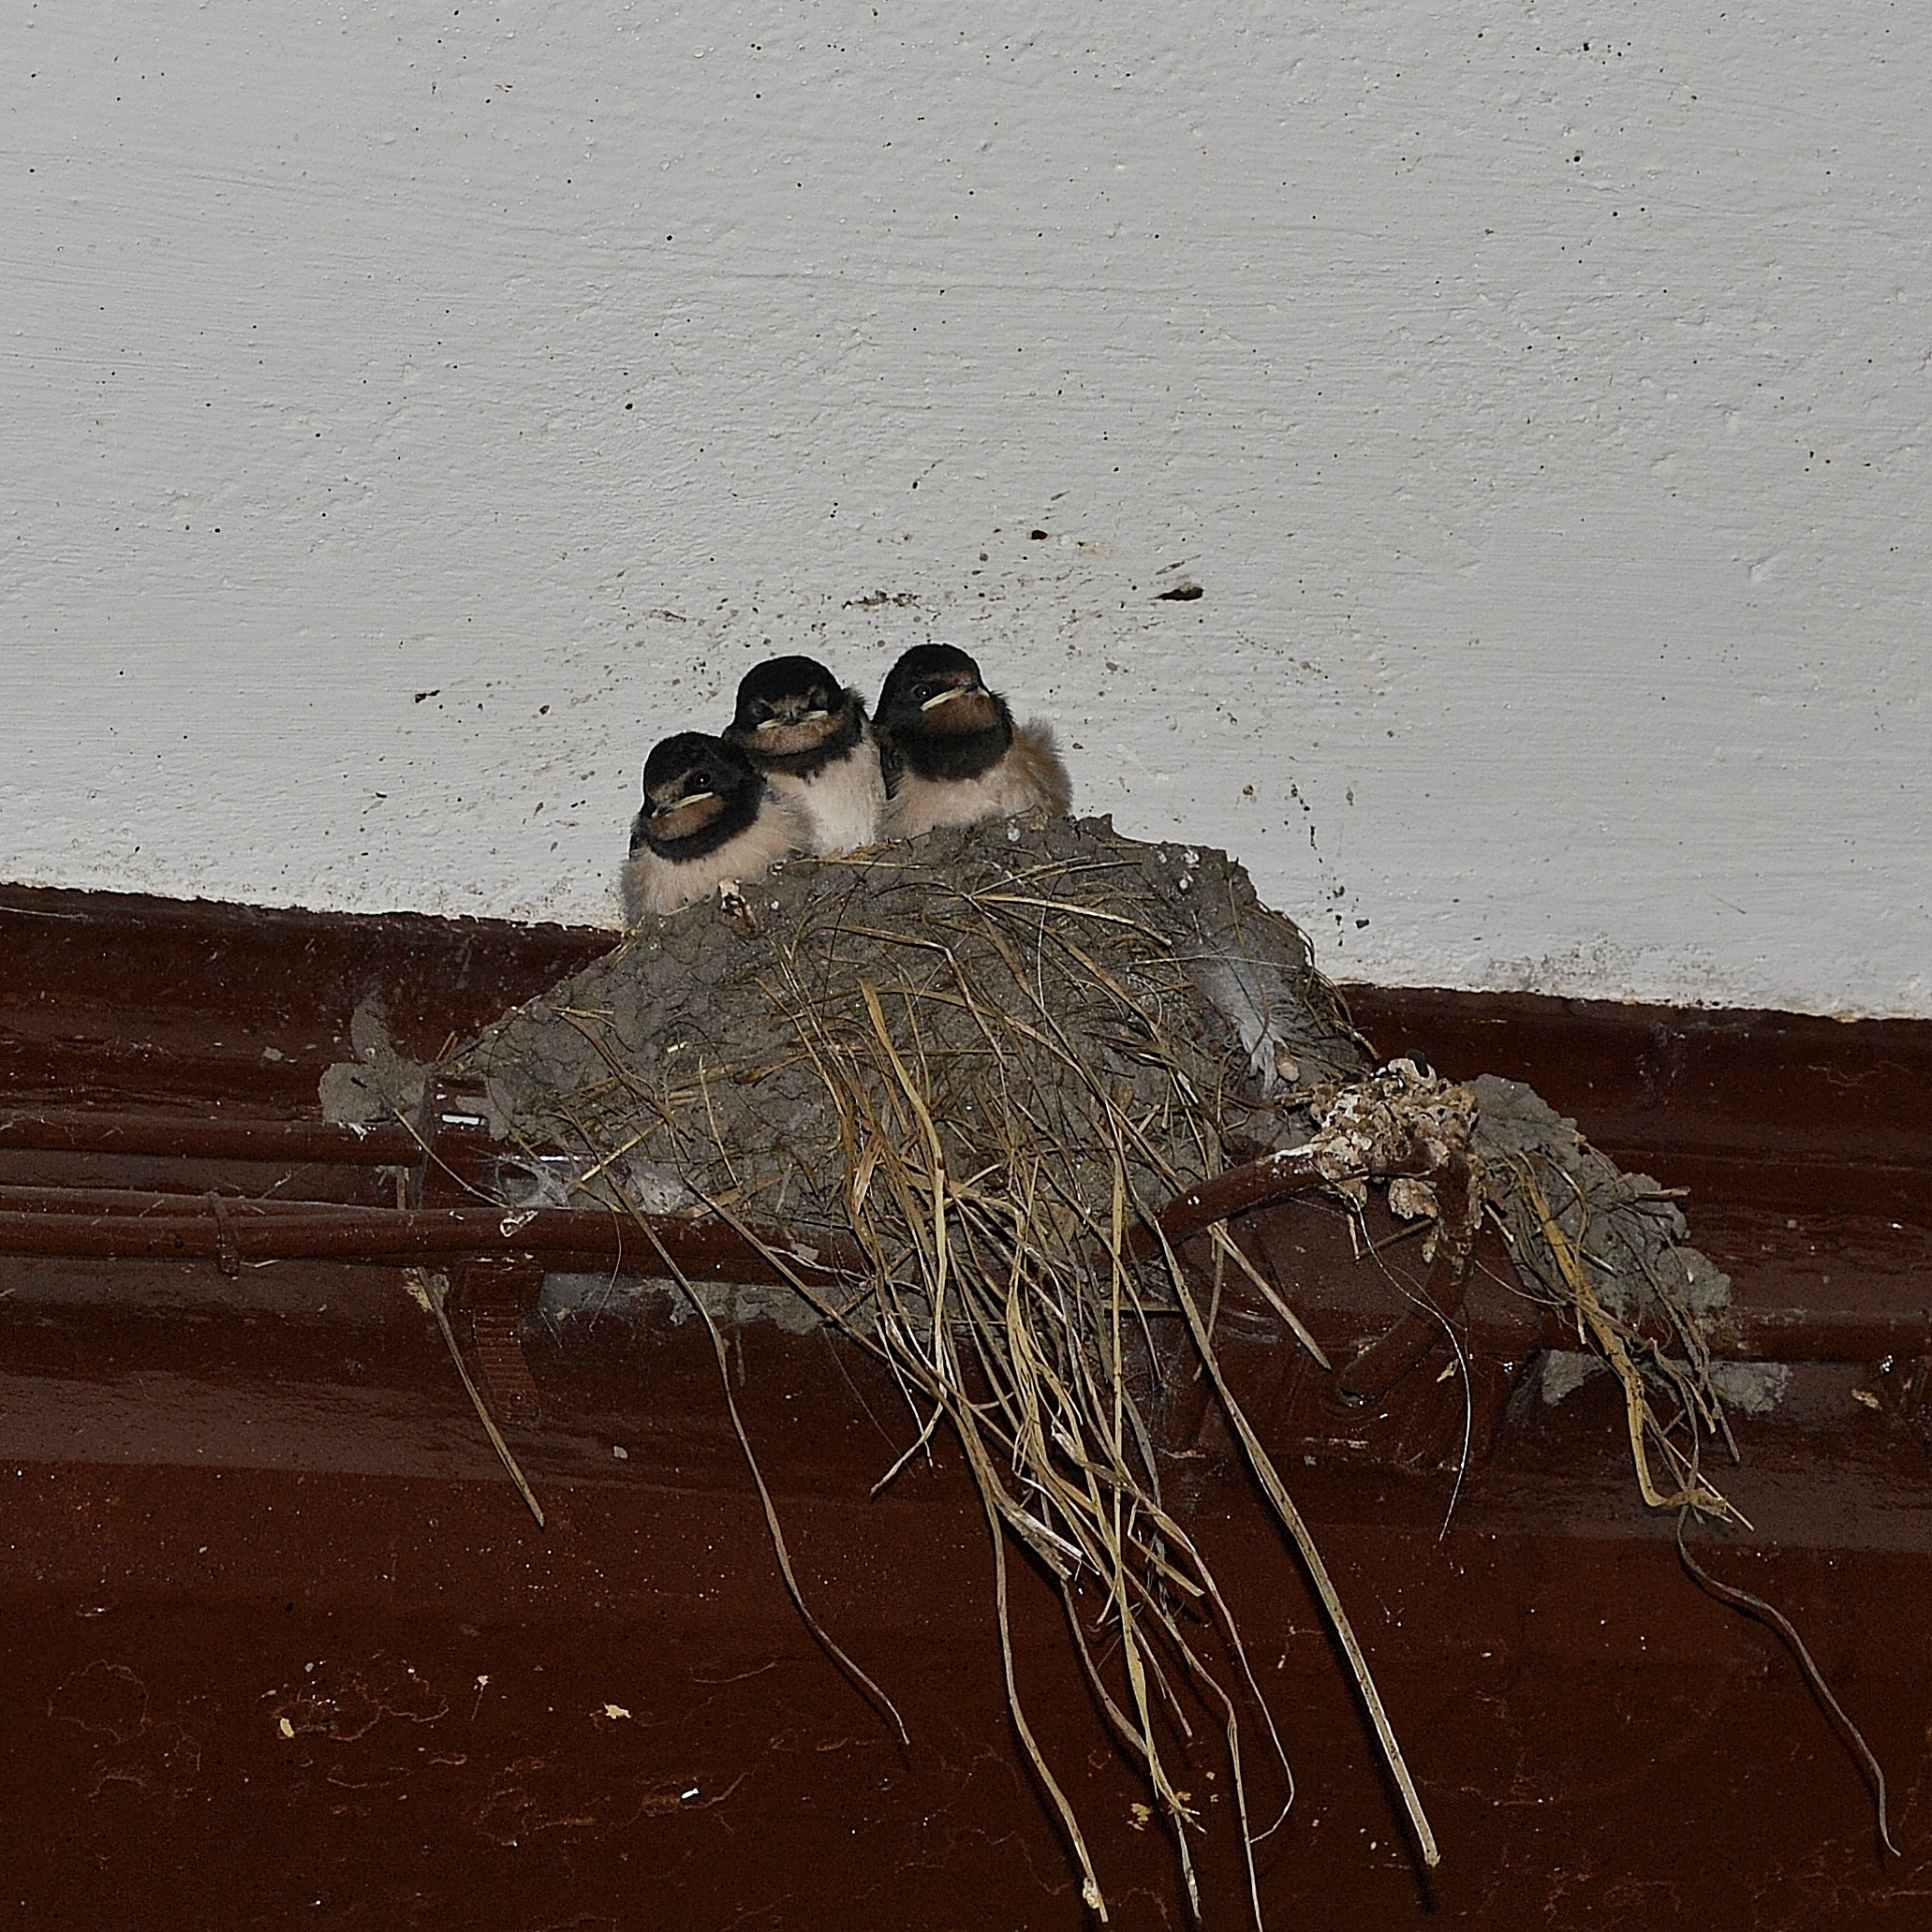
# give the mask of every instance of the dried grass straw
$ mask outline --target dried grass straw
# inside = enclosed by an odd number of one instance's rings
[[[1049,1748],[1030,1724],[1014,1667],[1008,1594],[1009,1539],[1021,1544],[1057,1587],[1076,1653],[1101,1712],[1138,1767],[1171,1836],[1195,1916],[1202,1910],[1191,1841],[1202,1817],[1175,1779],[1176,1756],[1205,1714],[1219,1730],[1241,1832],[1251,1912],[1261,1925],[1247,1731],[1258,1723],[1289,1807],[1293,1776],[1230,1606],[1198,1543],[1164,1502],[1147,1397],[1155,1392],[1155,1318],[1188,1340],[1334,1624],[1427,1864],[1438,1863],[1436,1841],[1363,1655],[1310,1535],[1216,1360],[1211,1329],[1154,1217],[1176,1194],[1225,1167],[1223,1080],[1195,1041],[1180,1043],[1165,1021],[1183,976],[1168,939],[1125,913],[1041,888],[956,892],[909,930],[797,928],[770,939],[761,983],[821,1081],[837,1126],[845,1223],[869,1263],[863,1296],[838,1305],[790,1276],[824,1315],[887,1364],[920,1421],[918,1438],[880,1486],[943,1426],[958,1441],[986,1512],[1008,1703],[1017,1733],[1079,1868],[1086,1904],[1104,1922],[1109,1912],[1099,1871]],[[705,1207],[745,1233],[758,1187],[732,1165],[714,1099],[730,1071],[701,1068],[676,1095],[634,1096],[680,1113],[681,1172]],[[817,1635],[878,1702],[885,1698],[806,1614]],[[1090,1049],[1096,1023],[1109,1038],[1113,1077]],[[583,1112],[571,1110],[587,1146],[600,1154],[600,1137]],[[863,966],[841,970],[856,936]],[[784,1540],[760,1481],[781,1560]]]
[[[1495,1207],[1514,1254],[1572,1318],[1579,1337],[1606,1361],[1621,1385],[1632,1463],[1644,1501],[1652,1508],[1682,1510],[1750,1527],[1749,1523],[1702,1473],[1701,1452],[1704,1438],[1720,1438],[1735,1454],[1724,1412],[1710,1380],[1708,1349],[1695,1321],[1676,1296],[1652,1281],[1649,1301],[1664,1317],[1683,1352],[1674,1356],[1661,1339],[1609,1307],[1592,1285],[1584,1239],[1590,1223],[1590,1202],[1569,1171],[1518,1155],[1508,1162],[1512,1184]],[[1542,1184],[1547,1177],[1562,1183],[1571,1198],[1554,1205]],[[1671,1399],[1662,1416],[1651,1401],[1652,1393],[1667,1391]],[[1659,1488],[1653,1473],[1653,1457],[1668,1473],[1669,1489]]]

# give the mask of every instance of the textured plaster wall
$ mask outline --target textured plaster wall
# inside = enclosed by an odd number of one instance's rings
[[[0,29],[0,872],[22,880],[331,907],[606,921],[642,752],[670,729],[719,722],[738,676],[768,650],[811,649],[868,687],[908,642],[940,636],[974,651],[1021,708],[1058,718],[1084,802],[1134,833],[1226,845],[1314,932],[1331,971],[1392,981],[1853,1011],[1932,1013],[1926,760],[1932,13],[1912,5],[1187,4],[343,6],[16,0]]]

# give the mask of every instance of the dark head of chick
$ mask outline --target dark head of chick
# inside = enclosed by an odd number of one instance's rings
[[[736,745],[695,731],[683,731],[662,741],[649,753],[642,774],[644,804],[633,826],[629,849],[646,847],[661,858],[680,862],[701,858],[717,850],[755,823],[767,788],[762,775]]]
[[[979,777],[999,762],[1012,744],[1013,723],[1006,701],[987,688],[976,660],[956,646],[928,642],[905,652],[888,674],[880,697],[875,726],[893,769],[931,779],[966,780]]]
[[[858,692],[843,688],[830,669],[807,656],[786,656],[756,666],[739,685],[733,719],[723,735],[763,770],[808,779],[822,767],[848,755],[860,742],[867,717]]]

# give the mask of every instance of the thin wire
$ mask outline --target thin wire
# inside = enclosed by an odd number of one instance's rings
[[[1873,1788],[1879,1837],[1885,1850],[1895,1857],[1902,1856],[1889,1833],[1887,1786],[1882,1767],[1859,1729],[1839,1703],[1791,1620],[1761,1597],[1716,1579],[1691,1556],[1685,1541],[1685,1527],[1689,1510],[1688,1505],[1677,1512],[1676,1546],[1680,1559],[1695,1582],[1714,1597],[1768,1623],[1796,1658],[1810,1686],[1858,1760]]]

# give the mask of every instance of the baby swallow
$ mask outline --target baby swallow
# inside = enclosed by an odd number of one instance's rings
[[[878,729],[887,771],[888,793],[884,827],[887,837],[908,838],[937,827],[1022,816],[1065,816],[1070,807],[1071,787],[1049,727],[1040,720],[1016,728],[1005,700],[986,687],[974,658],[949,644],[923,644],[904,653],[887,677],[878,708]]]
[[[885,798],[878,749],[863,701],[855,690],[843,689],[828,668],[807,656],[789,655],[754,667],[739,686],[735,716],[723,736],[749,758],[778,795],[802,806],[812,826],[809,852],[821,854],[859,848],[878,842]]]
[[[635,822],[622,884],[627,916],[632,922],[646,914],[668,914],[735,881],[754,882],[779,861],[810,848],[812,828],[797,804],[771,792],[762,775],[735,745],[700,733],[686,731],[661,741],[651,752],[643,769],[644,804]]]

